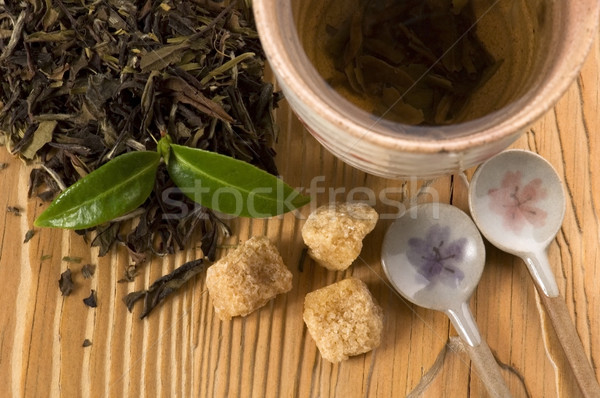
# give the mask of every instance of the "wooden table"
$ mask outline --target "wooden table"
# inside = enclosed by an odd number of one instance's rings
[[[23,245],[24,236],[43,207],[37,200],[27,200],[28,167],[1,150],[0,162],[8,162],[10,167],[0,172],[0,209],[17,205],[24,209],[22,216],[0,211],[0,397],[139,397],[402,397],[418,389],[423,397],[484,397],[488,394],[457,341],[455,332],[444,315],[407,304],[389,288],[379,263],[380,242],[390,220],[382,220],[366,240],[360,259],[346,272],[331,273],[307,260],[301,273],[298,266],[303,247],[300,232],[308,207],[299,214],[268,220],[235,220],[230,223],[236,234],[224,243],[229,246],[256,234],[267,234],[277,245],[294,276],[293,289],[247,317],[222,322],[216,318],[201,274],[145,320],[138,319],[139,306],[130,314],[120,300],[126,293],[147,287],[155,279],[201,253],[196,248],[148,263],[132,284],[117,283],[130,260],[123,247],[100,259],[75,233],[52,230],[37,230],[32,240]],[[553,164],[564,181],[568,199],[565,222],[549,251],[551,265],[588,356],[600,376],[600,162],[600,66],[600,41],[596,41],[580,76],[557,105],[513,145],[538,152]],[[579,392],[522,261],[487,245],[487,266],[471,304],[483,336],[504,368],[503,372],[515,397],[578,397]],[[350,275],[363,279],[385,311],[383,342],[376,350],[334,366],[322,360],[301,319],[304,294]],[[366,187],[374,192],[396,192],[398,202],[407,203],[419,184],[374,178],[343,164],[319,146],[284,104],[277,116],[282,129],[278,146],[280,171],[290,185],[308,188],[313,177],[322,176],[318,186],[326,188],[315,201],[321,205],[337,194],[337,200],[366,199],[365,190],[351,188]],[[459,178],[448,177],[434,181],[428,192],[436,191],[440,199],[466,209],[466,189]],[[76,288],[70,296],[62,298],[56,280],[68,266],[73,272]],[[97,265],[95,277],[85,280],[79,271],[86,262]],[[92,289],[97,290],[98,308],[88,308],[82,301]],[[395,211],[378,201],[376,208],[382,213]],[[65,256],[83,258],[80,263],[64,261]],[[83,339],[90,339],[92,346],[82,347]],[[418,200],[432,200],[427,194]]]

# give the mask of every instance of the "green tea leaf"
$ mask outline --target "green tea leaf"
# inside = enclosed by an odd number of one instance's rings
[[[141,205],[150,194],[153,188],[157,169],[160,162],[160,155],[156,152],[144,152],[128,153],[117,157],[78,181],[61,193],[41,215],[35,221],[35,226],[75,229],[84,229],[104,223],[129,212]]]
[[[300,194],[280,179],[248,163],[226,156],[198,149],[173,144],[168,166],[168,171],[171,178],[186,196],[204,206],[223,213],[256,218],[268,217],[284,213],[307,204],[311,198]]]

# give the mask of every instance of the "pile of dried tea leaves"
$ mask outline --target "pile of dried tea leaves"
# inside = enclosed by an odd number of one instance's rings
[[[227,5],[206,0],[106,0],[92,1],[56,0],[0,1],[0,143],[12,153],[40,165],[31,172],[29,193],[50,201],[59,192],[119,154],[132,151],[155,150],[161,134],[168,133],[176,144],[209,150],[246,161],[277,175],[272,146],[277,136],[272,111],[280,96],[263,79],[265,60],[246,0]],[[151,254],[165,255],[184,248],[194,235],[201,235],[201,246],[206,259],[215,260],[218,237],[229,232],[227,227],[212,211],[193,202],[178,191],[161,164],[153,193],[148,200],[131,215],[96,228],[91,245],[99,247],[99,255],[104,256],[117,241],[125,244],[136,266],[146,261]],[[123,223],[132,219],[134,226],[124,232]],[[91,231],[78,231],[86,236]],[[129,270],[128,279],[136,272]]]
[[[475,20],[468,0],[364,0],[350,18],[338,26],[328,26],[329,37],[327,43],[328,52],[340,74],[329,82],[334,88],[343,86],[368,99],[373,108],[368,110],[377,115],[393,121],[416,125],[440,125],[453,123],[460,114],[469,96],[493,71],[497,64],[476,37],[474,28]]]

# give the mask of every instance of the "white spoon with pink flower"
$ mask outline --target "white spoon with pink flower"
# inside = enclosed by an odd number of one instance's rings
[[[523,150],[508,150],[490,159],[479,167],[472,178],[469,188],[469,203],[472,216],[480,231],[491,243],[502,250],[522,258],[527,266],[540,294],[541,300],[550,318],[579,386],[585,397],[600,397],[600,387],[568,312],[565,302],[560,293],[546,253],[547,248],[554,239],[561,227],[565,212],[565,197],[561,181],[553,167],[542,157],[532,152]]]

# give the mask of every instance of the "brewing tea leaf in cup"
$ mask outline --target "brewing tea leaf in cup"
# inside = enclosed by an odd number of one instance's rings
[[[442,125],[460,121],[461,115],[470,96],[486,79],[496,63],[476,36],[474,27],[476,23],[469,1],[443,0],[432,1],[414,0],[397,1],[385,0],[368,0],[361,3],[351,16],[336,26],[328,26],[327,54],[343,78],[330,79],[329,83],[345,97],[376,116],[397,122],[414,125]]]

